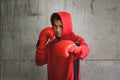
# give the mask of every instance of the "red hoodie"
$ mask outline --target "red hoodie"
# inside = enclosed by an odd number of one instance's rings
[[[57,12],[57,14],[61,17],[62,25],[63,25],[62,38],[60,39],[55,39],[51,41],[47,44],[46,48],[42,50],[37,49],[36,52],[36,64],[39,66],[43,66],[41,65],[47,64],[48,76],[48,80],[80,80],[80,59],[83,59],[88,55],[89,51],[88,45],[86,43],[82,37],[75,35],[72,31],[72,26],[71,17],[69,13],[65,12]],[[72,41],[80,43],[81,48],[82,48],[80,52],[79,51],[77,58],[75,55],[71,55],[67,58],[62,58],[54,55],[56,54],[52,51],[53,46],[58,42],[61,40],[72,40]]]

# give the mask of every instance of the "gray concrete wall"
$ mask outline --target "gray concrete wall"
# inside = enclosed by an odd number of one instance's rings
[[[0,29],[0,62],[0,80],[47,80],[47,74],[46,65],[39,67],[35,65],[35,49],[36,49],[35,45],[38,38],[39,32],[46,26],[50,25],[50,16],[53,12],[60,11],[67,11],[71,13],[72,17],[73,25],[73,29],[75,33],[84,37],[89,46],[91,50],[89,56],[81,62],[81,80],[119,80],[120,78],[120,24],[120,0],[1,0],[1,14],[0,18],[1,22]]]

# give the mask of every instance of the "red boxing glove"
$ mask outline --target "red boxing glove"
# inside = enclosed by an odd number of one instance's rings
[[[38,48],[43,49],[46,47],[46,43],[48,40],[48,39],[52,40],[54,37],[54,31],[52,27],[47,27],[45,28],[41,31],[41,32],[39,36],[39,41]]]
[[[64,57],[65,58],[69,57],[69,53],[71,53],[76,54],[76,55],[80,53],[81,49],[81,47],[76,46],[76,45],[73,41],[69,40],[63,40],[55,44],[53,48],[53,52],[58,56]]]

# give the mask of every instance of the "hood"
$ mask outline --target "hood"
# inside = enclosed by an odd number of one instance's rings
[[[70,35],[68,34],[72,33],[72,26],[71,17],[70,13],[66,12],[57,12],[52,14],[58,14],[60,16],[62,23],[62,38],[65,36]]]

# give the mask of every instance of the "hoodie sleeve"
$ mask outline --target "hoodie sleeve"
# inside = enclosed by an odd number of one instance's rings
[[[76,42],[78,46],[81,47],[80,50],[81,48],[80,52],[76,53],[80,59],[83,59],[88,55],[89,51],[90,51],[88,46],[84,39],[81,37],[76,35],[75,38],[75,44]]]
[[[38,47],[38,43],[37,46],[35,57],[36,64],[37,66],[41,66],[47,63],[47,56],[46,49],[41,49]]]

